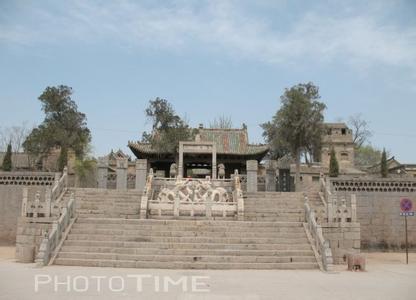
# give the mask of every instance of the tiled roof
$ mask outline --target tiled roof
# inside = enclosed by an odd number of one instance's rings
[[[248,144],[248,135],[246,129],[199,129],[200,141],[203,142],[215,142],[217,154],[242,155],[254,155],[265,154],[270,148],[266,145],[254,145]],[[157,152],[148,144],[136,142],[129,142],[128,146],[130,147],[133,152],[138,152],[146,154],[153,154]]]

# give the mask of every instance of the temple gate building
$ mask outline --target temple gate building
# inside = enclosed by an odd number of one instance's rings
[[[261,161],[270,149],[267,145],[249,144],[247,129],[245,127],[240,129],[210,129],[200,126],[196,135],[194,141],[180,141],[178,147],[178,153],[161,153],[154,149],[151,144],[138,142],[129,142],[128,146],[138,159],[146,159],[148,163],[148,169],[152,167],[158,177],[169,177],[172,164],[176,164],[178,175],[185,177],[202,177],[209,176],[213,178],[218,178],[218,169],[224,172],[223,175],[228,179],[237,169],[241,175],[246,173],[246,161],[253,160]]]

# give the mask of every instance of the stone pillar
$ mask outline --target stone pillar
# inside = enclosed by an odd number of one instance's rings
[[[257,192],[257,176],[258,164],[257,160],[249,160],[246,162],[247,176],[247,192],[250,193]]]
[[[127,158],[118,158],[116,161],[116,172],[117,176],[116,183],[116,189],[125,190],[127,189],[127,174],[128,162]]]
[[[214,148],[212,152],[212,179],[217,179],[217,164],[216,149]]]
[[[107,188],[107,184],[108,166],[108,162],[106,159],[102,158],[101,157],[98,161],[97,168],[97,182],[98,188],[106,189]]]
[[[276,161],[272,160],[269,160],[266,166],[266,171],[265,186],[266,184],[265,190],[268,192],[272,192],[276,191],[276,171],[275,164],[276,166]]]
[[[136,172],[135,189],[138,190],[143,191],[146,183],[147,175],[147,159],[139,159],[137,160],[136,161]]]

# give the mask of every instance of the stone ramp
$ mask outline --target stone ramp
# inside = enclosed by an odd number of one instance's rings
[[[78,218],[55,261],[57,265],[93,266],[102,267],[200,269],[314,269],[319,268],[301,222],[222,221],[216,220],[170,220],[105,218],[89,217],[85,215]]]

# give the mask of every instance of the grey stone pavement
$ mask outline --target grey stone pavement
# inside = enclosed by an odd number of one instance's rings
[[[372,299],[376,300],[389,299],[405,300],[416,299],[416,253],[410,254],[410,265],[404,265],[404,253],[367,253],[367,272],[347,272],[345,266],[338,266],[335,274],[326,274],[317,270],[307,271],[233,270],[229,271],[213,270],[176,270],[130,269],[74,267],[54,266],[39,268],[32,264],[21,264],[14,261],[14,249],[10,247],[0,247],[0,299],[63,299],[216,299],[220,300],[231,299],[338,299]],[[142,279],[141,292],[138,276],[147,276]],[[169,280],[175,281],[181,285],[175,285]]]

